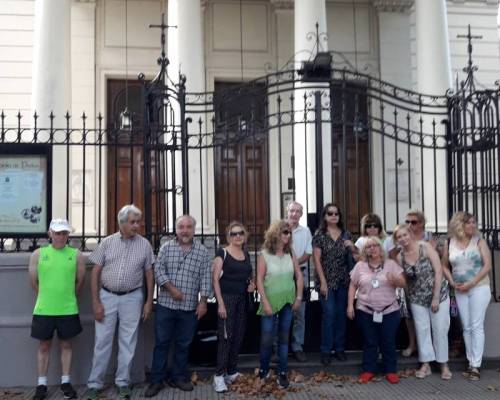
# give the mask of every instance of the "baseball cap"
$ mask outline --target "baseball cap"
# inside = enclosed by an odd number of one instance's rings
[[[49,229],[53,231],[54,232],[60,232],[64,231],[71,232],[74,230],[66,219],[53,219],[50,223]]]

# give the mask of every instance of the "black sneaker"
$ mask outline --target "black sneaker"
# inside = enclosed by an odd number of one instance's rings
[[[47,394],[47,386],[45,385],[38,385],[36,388],[35,393],[33,397],[33,400],[43,400],[46,398]]]
[[[259,377],[261,380],[265,380],[269,378],[271,374],[270,375],[270,371],[265,371],[261,369],[259,371]]]
[[[297,351],[292,354],[294,354],[294,358],[299,362],[303,363],[307,361],[307,358],[304,352],[302,351]]]
[[[193,391],[194,387],[192,383],[190,381],[186,380],[176,380],[172,382],[175,387],[183,391]]]
[[[326,366],[331,364],[331,357],[330,353],[321,353],[321,363]]]
[[[145,392],[144,396],[148,398],[156,396],[164,387],[164,384],[160,382],[161,383],[151,383],[147,388]]]
[[[72,387],[71,383],[67,382],[60,385],[60,388],[63,393],[64,398],[67,399],[73,399],[77,398],[77,393],[73,387]]]
[[[289,381],[286,373],[279,373],[278,375],[277,382],[280,389],[285,389],[289,387]]]

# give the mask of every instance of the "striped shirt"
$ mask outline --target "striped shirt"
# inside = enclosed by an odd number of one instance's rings
[[[143,285],[144,272],[152,267],[154,260],[154,256],[152,248],[149,242],[143,237],[137,234],[128,239],[122,237],[120,231],[105,238],[93,252],[88,259],[93,263],[102,266],[101,279],[101,285],[106,288],[112,291],[127,291],[135,289]]]
[[[211,258],[206,248],[199,241],[194,240],[192,245],[189,251],[184,252],[177,242],[177,239],[172,239],[164,244],[160,249],[155,265],[155,280],[160,289],[157,300],[160,305],[175,310],[191,311],[196,309],[198,302],[198,295],[209,298],[213,296],[211,281]],[[168,291],[162,286],[167,283],[172,283],[184,296],[184,300],[180,301],[174,300]]]

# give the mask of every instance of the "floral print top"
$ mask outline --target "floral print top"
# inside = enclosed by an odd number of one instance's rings
[[[344,240],[351,240],[352,238],[351,234],[347,231],[342,231],[337,240],[334,240],[328,233],[318,232],[313,236],[312,243],[313,247],[318,247],[321,251],[321,255],[320,259],[327,284],[328,289],[336,290],[341,286],[347,286],[349,283],[349,273],[346,261],[347,250],[344,244]],[[316,290],[319,290],[320,284],[319,278],[316,274],[315,279],[315,286]]]
[[[407,262],[405,258],[404,252],[401,252],[401,262],[407,281],[407,291],[410,303],[416,304],[425,307],[430,307],[432,302],[434,286],[434,271],[430,259],[424,255],[423,244],[419,244],[419,255],[416,264],[412,265]],[[444,301],[448,296],[447,282],[443,277],[440,292],[440,303]]]

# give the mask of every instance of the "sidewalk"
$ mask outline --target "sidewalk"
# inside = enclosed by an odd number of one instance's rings
[[[422,380],[412,377],[402,378],[400,383],[396,385],[391,385],[383,379],[366,384],[355,383],[356,376],[337,376],[337,380],[332,380],[331,376],[318,373],[304,377],[304,382],[293,383],[287,391],[274,390],[267,398],[287,399],[342,399],[371,400],[375,399],[434,400],[487,400],[500,399],[500,372],[496,370],[483,370],[481,374],[481,380],[477,382],[469,382],[456,370],[451,381],[442,381],[438,373]],[[161,391],[154,399],[158,400],[175,399],[189,400],[218,399],[242,399],[265,398],[251,394],[240,394],[232,392],[219,395],[214,392],[211,385],[206,379],[197,383],[193,392],[185,392],[168,387]],[[35,389],[0,389],[0,399],[4,400],[19,399],[30,399]],[[146,386],[142,384],[134,387],[132,399],[142,399]],[[63,399],[61,392],[55,387],[50,387],[48,399],[53,400]],[[101,394],[101,399],[117,399],[116,392],[113,388],[109,388]],[[78,387],[79,398],[84,399],[86,387]],[[300,381],[300,374],[296,376]],[[243,384],[247,382],[247,377]]]

